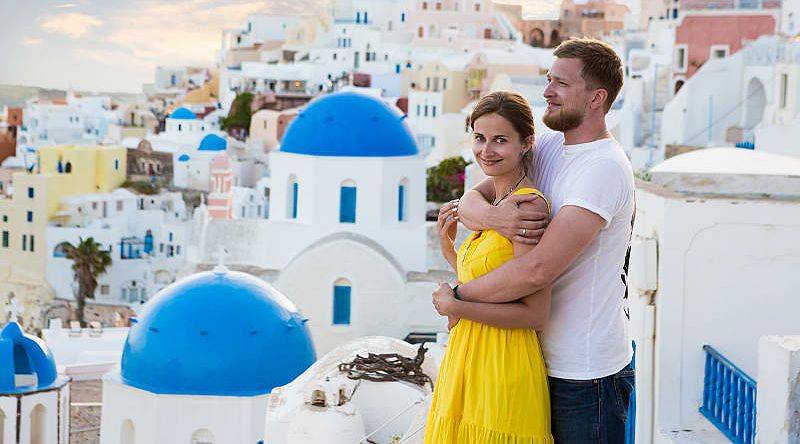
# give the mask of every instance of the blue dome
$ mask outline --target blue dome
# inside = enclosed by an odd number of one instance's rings
[[[310,334],[301,315],[288,299],[268,284],[252,276],[237,272],[203,272],[183,279],[167,287],[144,305],[138,321],[131,328],[122,354],[121,375],[124,383],[153,393],[168,394],[234,396],[251,396],[267,394],[274,388],[291,382],[311,365],[316,358]]]
[[[203,151],[224,151],[227,147],[227,141],[223,138],[214,134],[207,134],[201,141],[198,150]]]
[[[52,355],[42,340],[36,337],[23,333],[19,325],[15,322],[9,322],[0,332],[0,394],[8,394],[34,392],[51,388],[58,384],[56,366]],[[17,386],[16,376],[28,376],[32,383],[24,386]]]
[[[169,118],[174,119],[193,120],[198,118],[193,112],[188,109],[184,107],[179,107],[170,114]]]
[[[291,122],[281,142],[280,151],[289,153],[319,156],[359,157],[385,157],[412,156],[418,154],[418,148],[411,132],[400,114],[377,98],[357,93],[346,92],[327,95],[314,100]]]
[[[191,159],[190,158],[187,154],[182,154],[178,159],[179,162],[185,162]]]

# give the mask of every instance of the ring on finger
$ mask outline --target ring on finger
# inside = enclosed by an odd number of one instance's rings
[[[522,236],[525,237],[526,237],[527,230],[528,229],[524,228],[522,230]]]

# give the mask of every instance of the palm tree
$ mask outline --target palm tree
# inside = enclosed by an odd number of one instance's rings
[[[79,284],[78,292],[75,296],[77,302],[76,317],[80,324],[84,326],[84,311],[87,298],[93,298],[98,284],[97,280],[99,276],[105,273],[112,262],[111,256],[109,252],[101,249],[101,245],[95,242],[93,238],[91,237],[85,239],[79,238],[79,243],[77,247],[68,242],[64,246],[65,257],[73,261],[72,269],[74,274],[74,278]]]

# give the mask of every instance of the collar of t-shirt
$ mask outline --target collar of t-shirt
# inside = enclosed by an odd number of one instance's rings
[[[607,144],[617,142],[612,138],[609,137],[605,138],[583,143],[570,145],[564,144],[563,147],[563,152],[564,156],[572,156],[601,147]]]

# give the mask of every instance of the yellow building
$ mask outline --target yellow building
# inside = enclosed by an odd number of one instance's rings
[[[424,92],[441,92],[442,96],[442,113],[449,113],[458,112],[470,102],[467,89],[467,63],[470,59],[460,56],[446,58],[442,61],[435,61],[427,63],[417,70],[413,71],[405,71],[409,77],[404,83],[408,85],[411,91]]]
[[[32,172],[18,172],[13,175],[14,194],[10,197],[0,198],[0,282],[0,303],[4,303],[6,298],[12,293],[21,300],[26,310],[22,320],[36,323],[42,307],[52,300],[52,292],[47,285],[45,278],[47,256],[45,235],[48,222],[58,211],[62,199],[75,195],[93,193],[107,193],[122,185],[126,177],[126,148],[98,146],[90,147],[67,146],[39,148]],[[22,322],[27,327],[31,324]]]

